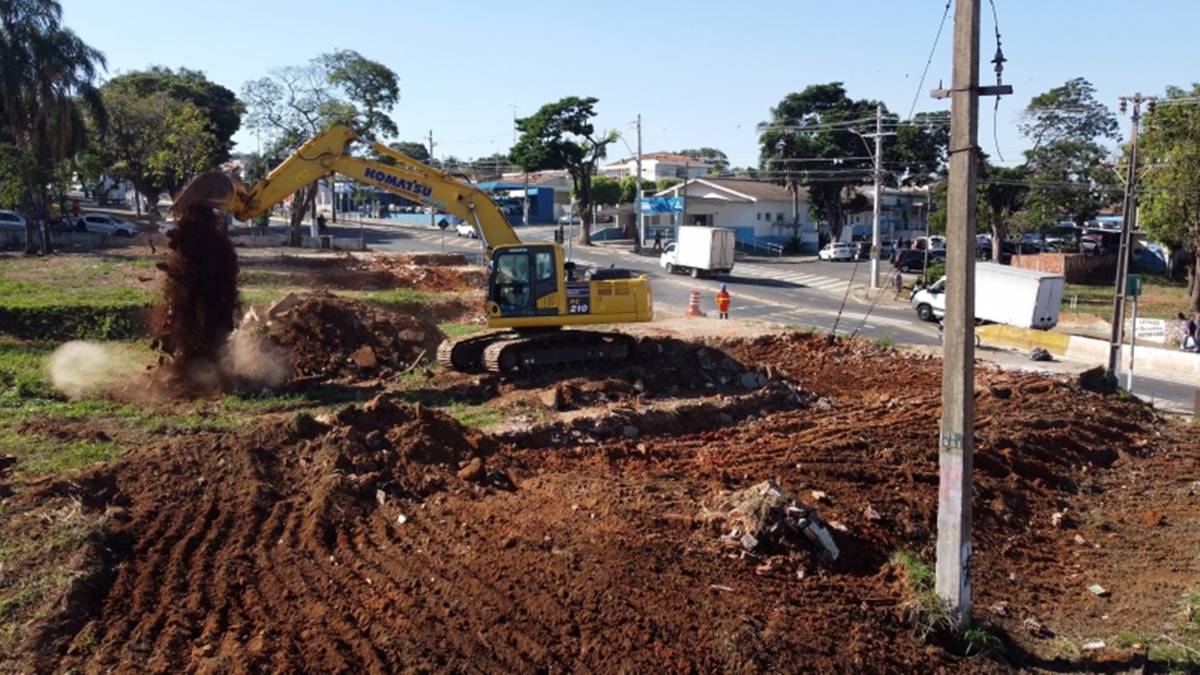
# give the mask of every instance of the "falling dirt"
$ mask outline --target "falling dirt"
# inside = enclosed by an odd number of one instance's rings
[[[1200,465],[1152,409],[1136,401],[1082,390],[1075,384],[1035,374],[980,370],[977,376],[975,582],[977,617],[990,623],[1007,648],[1000,659],[970,658],[916,636],[906,617],[907,584],[888,558],[904,548],[931,560],[935,537],[940,362],[860,343],[788,334],[708,346],[664,346],[661,372],[644,363],[642,389],[668,398],[753,371],[768,381],[747,396],[794,396],[729,425],[705,425],[718,412],[702,409],[636,437],[562,438],[553,449],[496,441],[433,411],[380,398],[318,418],[303,415],[243,432],[181,438],[130,453],[69,483],[50,485],[12,500],[9,509],[26,524],[42,501],[74,497],[98,524],[96,544],[79,563],[87,581],[36,625],[12,662],[17,670],[140,671],[233,670],[563,672],[996,672],[1019,668],[1080,670],[1055,660],[1052,638],[1028,635],[1026,618],[1075,643],[1124,628],[1159,631],[1193,576],[1193,532],[1195,494],[1187,490]],[[840,553],[832,565],[789,560],[779,566],[725,545],[720,527],[700,516],[703,507],[767,479],[821,515]],[[1108,670],[1129,669],[1137,659],[1110,649]],[[309,299],[317,316],[339,316],[318,296]],[[610,388],[623,406],[642,392]],[[1086,592],[1095,582],[1112,591],[1106,599]]]
[[[238,266],[235,252],[227,235],[225,219],[214,210],[214,200],[220,199],[223,189],[232,189],[228,177],[216,172],[199,175],[184,188],[172,207],[177,223],[167,234],[170,252],[166,260],[156,266],[166,274],[163,286],[163,303],[156,318],[153,334],[153,346],[169,357],[179,371],[184,371],[195,361],[215,362],[229,334],[234,328],[239,303],[237,285]]]

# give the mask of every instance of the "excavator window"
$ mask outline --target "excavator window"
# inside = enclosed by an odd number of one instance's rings
[[[526,314],[532,307],[530,262],[528,252],[524,250],[500,253],[494,261],[496,271],[494,286],[494,294],[503,315]]]

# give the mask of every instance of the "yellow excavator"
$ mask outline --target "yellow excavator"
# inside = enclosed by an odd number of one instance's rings
[[[437,358],[448,367],[465,372],[493,371],[507,376],[532,374],[541,370],[565,366],[624,362],[632,356],[635,344],[631,337],[621,333],[563,329],[568,327],[648,321],[653,318],[652,295],[648,277],[624,270],[599,269],[577,280],[574,263],[565,260],[561,245],[551,242],[522,243],[496,203],[479,188],[377,143],[370,146],[376,154],[394,159],[394,166],[348,154],[349,145],[359,139],[352,129],[338,124],[311,139],[249,190],[235,180],[234,193],[219,206],[241,221],[250,221],[319,178],[336,173],[366,185],[377,187],[471,223],[481,237],[488,266],[485,312],[490,331],[443,342]]]

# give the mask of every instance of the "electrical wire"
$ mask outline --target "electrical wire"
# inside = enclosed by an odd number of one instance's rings
[[[923,88],[925,80],[946,22],[953,0],[947,0],[941,20],[919,82],[907,117],[911,119]]]
[[[997,50],[996,56],[992,61],[996,63],[997,83],[998,87],[1001,83],[1004,59],[1001,47],[1001,34],[999,30],[997,11],[994,0],[989,0],[993,15],[993,21]],[[1003,155],[1000,149],[998,139],[998,112],[1001,95],[996,93],[993,114],[993,138],[995,150],[1000,161],[1004,161]]]

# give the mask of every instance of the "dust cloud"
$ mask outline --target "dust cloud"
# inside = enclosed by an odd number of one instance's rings
[[[104,391],[129,374],[130,366],[120,352],[108,346],[86,341],[71,341],[61,345],[52,353],[48,360],[48,370],[52,384],[59,391],[71,398],[79,398]]]

